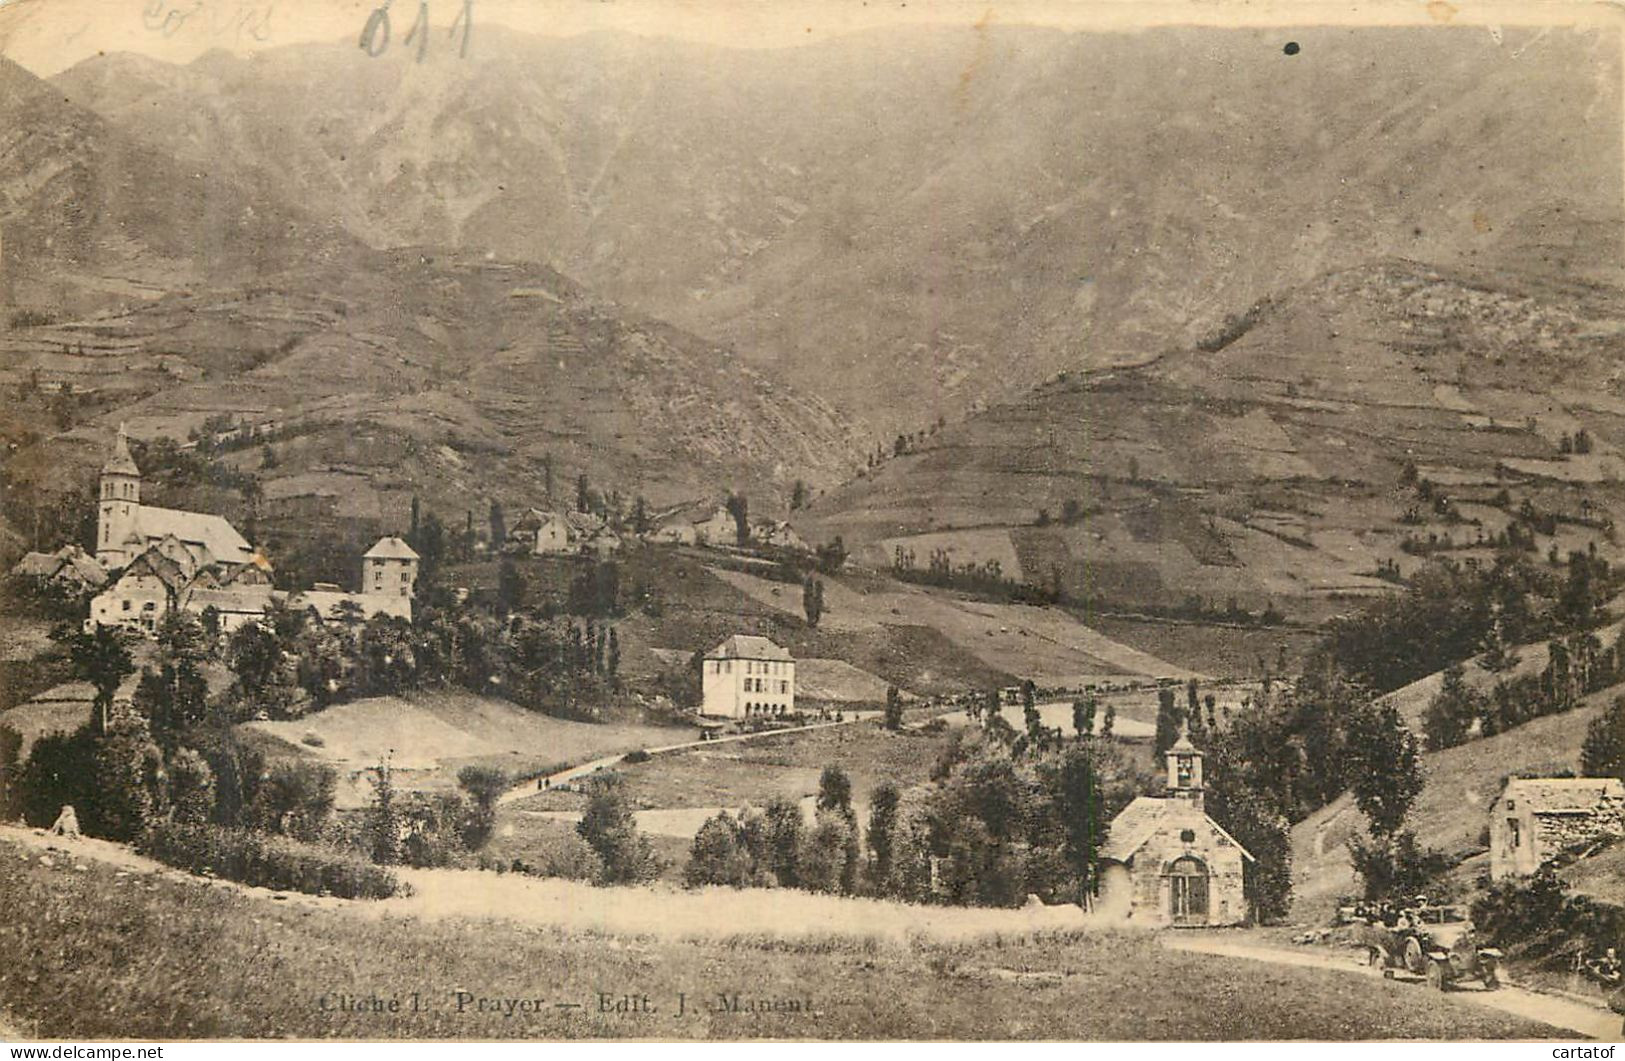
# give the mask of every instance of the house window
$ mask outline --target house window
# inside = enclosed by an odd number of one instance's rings
[[[1196,839],[1195,831],[1191,829],[1185,829],[1181,831],[1180,838],[1181,842],[1186,843],[1194,843]]]
[[[787,694],[789,683],[786,681],[779,681],[779,692],[782,694]]]
[[[1507,827],[1508,845],[1508,849],[1515,849],[1520,846],[1521,838],[1520,823],[1518,819],[1514,818],[1510,818],[1506,820]]]
[[[126,612],[131,610],[132,601],[125,599],[127,600],[122,601],[122,610]]]

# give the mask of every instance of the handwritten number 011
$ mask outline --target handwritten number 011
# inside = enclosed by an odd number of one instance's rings
[[[371,12],[361,33],[359,47],[374,59],[388,50],[391,36],[389,10],[392,0],[385,1]],[[428,0],[420,0],[418,16],[403,42],[408,45],[417,40],[417,61],[422,62],[426,55],[428,36]],[[448,31],[448,37],[461,33],[459,56],[466,59],[471,32],[473,0],[463,0],[462,8]]]

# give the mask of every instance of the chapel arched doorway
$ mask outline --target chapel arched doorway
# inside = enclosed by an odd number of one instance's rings
[[[1209,871],[1202,861],[1192,856],[1183,856],[1175,861],[1168,869],[1170,913],[1172,922],[1177,925],[1205,925],[1209,919]]]

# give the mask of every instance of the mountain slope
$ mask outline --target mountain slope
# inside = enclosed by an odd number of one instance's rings
[[[1596,528],[1604,518],[1625,516],[1624,409],[1616,376],[1625,350],[1625,300],[1613,289],[1392,260],[1332,273],[1257,303],[1199,345],[1147,365],[1064,378],[910,443],[911,452],[822,497],[802,519],[807,534],[842,534],[874,563],[889,563],[901,544],[923,568],[931,551],[947,547],[957,563],[1014,553],[1019,571],[1002,561],[1005,573],[1128,605],[1175,604],[1192,594],[1220,604],[1232,596],[1254,611],[1272,601],[1297,617],[1316,619],[1346,608],[1347,598],[1385,591],[1378,565],[1394,561],[1402,575],[1422,561],[1404,550],[1407,540],[1450,537],[1454,556],[1489,555],[1469,547],[1500,532],[1524,500],[1566,518],[1538,547],[1616,549]],[[1407,461],[1456,505],[1450,516],[1400,482]],[[1584,428],[1595,441],[1591,454],[1564,455],[1561,441]]]
[[[1542,717],[1506,732],[1420,757],[1426,784],[1407,822],[1421,844],[1457,858],[1483,852],[1482,834],[1488,824],[1488,809],[1511,776],[1552,776],[1576,770],[1587,727],[1608,701],[1625,691],[1618,686],[1593,695],[1581,706],[1565,714]],[[1353,894],[1357,888],[1345,845],[1350,838],[1365,831],[1365,821],[1347,793],[1292,828],[1294,893],[1300,918],[1326,905],[1335,897]],[[1624,896],[1618,880],[1611,882],[1608,898],[1616,902]]]
[[[299,202],[319,202],[376,245],[452,242],[472,251],[547,262],[601,292],[765,359],[891,434],[988,399],[1014,396],[1059,370],[1138,360],[1190,343],[1257,299],[1325,272],[1387,255],[1571,277],[1618,277],[1621,205],[1618,46],[1611,36],[1580,31],[1307,28],[1292,32],[1301,53],[1283,56],[1280,31],[1170,29],[1107,35],[1011,27],[860,34],[815,46],[754,52],[606,34],[547,41],[493,28],[482,34],[477,63],[440,52],[417,64],[400,48],[375,61],[359,58],[353,44],[281,48],[241,60],[218,52],[161,75],[115,55],[86,62],[54,79],[66,94],[182,157],[223,159],[270,175]]]
[[[357,245],[341,228],[321,222],[267,192],[263,184],[218,167],[184,164],[163,149],[127,136],[111,122],[62,98],[60,92],[0,57],[0,227],[5,239],[0,265],[0,305],[69,310],[140,297],[207,276],[249,278],[283,270],[295,262],[328,259],[351,251]]]
[[[94,412],[79,427],[12,452],[7,474],[49,487],[88,479],[103,459],[113,426],[126,421],[136,438],[179,438],[221,413],[276,431],[268,457],[260,444],[228,450],[223,461],[258,478],[266,500],[265,516],[303,534],[323,520],[349,519],[402,528],[412,494],[447,519],[485,513],[491,499],[513,507],[543,504],[550,464],[556,504],[574,504],[576,476],[586,474],[594,491],[619,492],[627,509],[639,493],[655,504],[750,490],[766,515],[796,477],[828,482],[847,475],[852,431],[833,409],[703,339],[598,300],[547,267],[403,248],[367,253],[341,268],[311,264],[246,287],[208,288],[168,295],[123,313],[11,331],[3,343],[8,391],[36,371],[46,390],[67,381]],[[14,439],[41,428],[45,395],[15,407]]]

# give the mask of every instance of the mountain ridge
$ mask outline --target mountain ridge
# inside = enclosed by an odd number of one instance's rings
[[[188,87],[106,88],[92,59],[53,79],[71,98],[137,124],[146,139],[261,165],[375,245],[447,243],[509,259],[546,261],[608,297],[737,347],[875,425],[878,437],[919,427],[905,410],[954,415],[1071,370],[1136,360],[1188,345],[1261,297],[1339,266],[1397,253],[1437,262],[1618,279],[1621,220],[1617,55],[1593,34],[1507,30],[1498,41],[1480,30],[1294,30],[1303,52],[1283,57],[1275,31],[1150,30],[1131,34],[1079,34],[1023,27],[865,34],[783,51],[747,51],[608,34],[554,41],[493,29],[473,64],[437,53],[417,65],[399,51],[368,61],[350,44],[278,48],[246,59],[217,54],[184,67]],[[1553,174],[1541,159],[1572,160]]]

